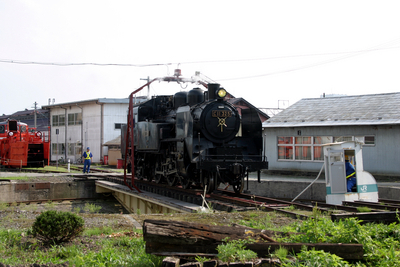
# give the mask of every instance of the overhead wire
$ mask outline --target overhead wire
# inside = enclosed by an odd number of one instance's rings
[[[345,54],[349,54],[351,55],[376,51],[383,50],[392,49],[396,49],[400,48],[400,46],[393,46],[395,47],[378,48],[374,48],[362,50],[349,51],[339,52],[317,53],[307,54],[278,56],[257,58],[237,59],[213,60],[193,61],[181,62],[159,63],[143,64],[121,63],[107,63],[85,62],[72,63],[62,62],[51,62],[29,61],[24,60],[4,59],[0,59],[0,63],[20,64],[27,65],[38,65],[61,66],[108,66],[131,67],[146,67],[163,66],[167,66],[181,64],[194,64],[215,63],[242,62],[271,60],[290,58],[303,57],[325,56]],[[381,46],[386,44],[382,44]]]
[[[306,57],[337,55],[343,55],[341,56],[305,65],[288,69],[261,74],[241,77],[217,79],[219,81],[226,81],[233,80],[250,79],[291,72],[299,70],[327,64],[363,54],[381,50],[396,49],[400,48],[400,46],[383,47],[390,44],[395,43],[400,41],[400,38],[382,44],[378,45],[369,49],[351,51],[339,52],[318,53],[308,54],[267,57],[247,59],[237,59],[217,60],[195,61],[180,62],[176,63],[172,62],[168,63],[137,64],[123,63],[91,63],[87,62],[79,63],[62,63],[50,62],[28,61],[20,60],[0,59],[0,63],[4,63],[32,65],[66,66],[86,66],[90,65],[95,66],[108,66],[131,67],[146,67],[165,66],[167,69],[168,74],[170,65],[191,64],[219,63],[236,62],[242,62],[259,61],[283,59],[287,58]],[[211,81],[215,81],[202,73],[201,74]]]

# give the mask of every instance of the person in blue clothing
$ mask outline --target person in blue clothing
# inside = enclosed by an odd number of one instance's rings
[[[83,173],[89,173],[90,171],[90,167],[93,155],[92,154],[89,147],[87,147],[87,151],[84,152],[82,156],[84,161]]]
[[[346,178],[347,184],[347,192],[352,192],[352,188],[355,184],[356,186],[356,175],[354,166],[350,163],[348,156],[346,156],[345,159]]]

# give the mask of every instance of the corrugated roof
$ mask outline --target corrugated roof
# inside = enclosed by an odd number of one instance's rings
[[[372,125],[395,124],[400,124],[400,93],[389,93],[385,94],[378,94],[338,97],[312,98],[302,99],[270,119],[263,123],[263,127],[288,127],[321,126],[358,125]]]

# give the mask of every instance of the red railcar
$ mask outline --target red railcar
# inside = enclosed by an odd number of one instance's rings
[[[18,168],[26,166],[44,167],[49,164],[50,140],[45,141],[45,136],[40,132],[33,128],[30,129],[26,123],[19,122],[15,120],[9,120],[4,122],[0,122],[0,165],[6,166],[12,168]]]

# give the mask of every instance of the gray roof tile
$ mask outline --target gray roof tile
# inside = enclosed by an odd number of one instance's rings
[[[312,98],[302,99],[263,123],[263,127],[278,127],[309,126],[347,125],[363,125],[386,124],[400,124],[400,93],[389,93],[385,94],[376,94],[338,97]]]

